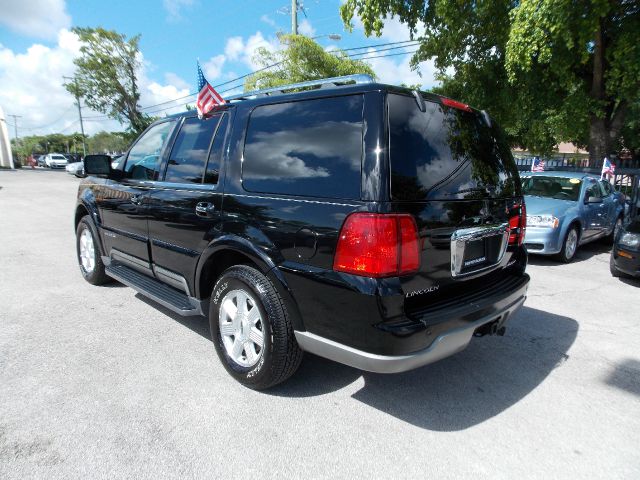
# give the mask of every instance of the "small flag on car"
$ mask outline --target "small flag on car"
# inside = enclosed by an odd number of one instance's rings
[[[601,175],[601,179],[605,178],[605,176],[611,175],[613,176],[615,172],[615,165],[612,163],[610,161],[607,157],[605,157],[603,163],[603,165]]]
[[[196,102],[196,106],[199,118],[202,119],[213,110],[217,106],[225,104],[225,100],[221,97],[205,78],[199,63],[197,61],[198,83],[198,91],[199,91]]]
[[[545,161],[536,156],[533,160],[531,170],[531,172],[541,172],[545,171]]]

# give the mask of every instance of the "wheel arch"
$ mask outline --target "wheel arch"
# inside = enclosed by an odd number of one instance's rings
[[[210,244],[201,257],[196,268],[195,287],[195,297],[202,300],[208,299],[217,280],[227,268],[236,265],[251,265],[265,275],[273,284],[284,303],[291,318],[295,330],[304,330],[299,308],[284,277],[273,260],[247,240],[235,235],[223,235]]]

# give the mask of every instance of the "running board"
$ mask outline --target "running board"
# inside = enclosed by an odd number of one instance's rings
[[[105,273],[112,278],[132,288],[141,294],[182,316],[193,316],[204,315],[207,310],[207,302],[191,297],[180,291],[129,267],[112,261],[111,264],[105,267]]]

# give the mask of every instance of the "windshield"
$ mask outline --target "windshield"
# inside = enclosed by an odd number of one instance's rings
[[[66,157],[59,155],[54,155],[53,154],[52,159],[59,160],[66,160]]]
[[[579,198],[582,181],[576,178],[569,178],[546,176],[532,176],[522,178],[523,195],[528,195],[572,201],[577,201]]]

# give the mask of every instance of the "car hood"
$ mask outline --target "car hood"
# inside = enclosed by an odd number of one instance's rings
[[[525,202],[528,215],[540,215],[549,214],[559,218],[564,216],[570,209],[576,208],[577,202],[541,197],[525,195]]]

